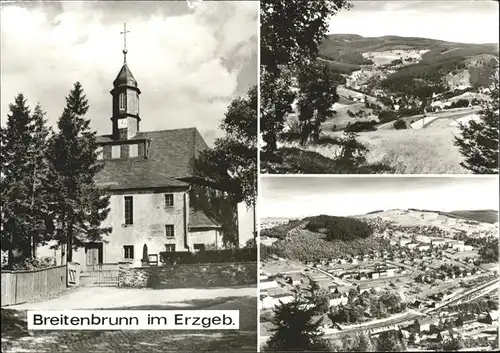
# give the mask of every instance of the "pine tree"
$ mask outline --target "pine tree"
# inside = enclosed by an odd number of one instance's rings
[[[499,88],[498,71],[492,76],[493,82],[490,92],[491,101],[483,103],[483,107],[480,113],[480,120],[476,121],[472,120],[468,123],[460,124],[461,133],[461,137],[455,137],[454,143],[459,149],[464,158],[460,165],[476,174],[499,174]]]
[[[314,142],[318,142],[321,129],[321,124],[334,115],[332,107],[338,101],[339,97],[336,91],[336,85],[331,74],[327,66],[314,63],[303,67],[299,71],[298,79],[300,91],[298,97],[297,105],[299,108],[299,119],[302,128],[300,141],[303,146],[309,138]]]
[[[47,158],[49,147],[48,141],[52,133],[51,129],[47,127],[46,117],[39,104],[37,105],[32,116],[32,141],[30,145],[30,159],[27,167],[32,171],[31,178],[27,178],[31,185],[30,213],[30,220],[32,233],[30,237],[32,242],[32,256],[36,258],[36,248],[40,245],[44,245],[52,238],[53,228],[52,216],[50,210],[50,202],[51,196],[48,191],[51,183],[50,174],[50,169]]]
[[[109,196],[106,196],[105,191],[97,187],[94,180],[95,176],[102,168],[102,164],[97,163],[97,154],[95,142],[95,132],[91,132],[89,127],[90,121],[84,118],[89,106],[81,84],[77,81],[66,99],[66,106],[58,122],[59,132],[51,138],[49,158],[52,170],[54,183],[52,209],[54,214],[56,233],[57,247],[66,248],[66,262],[72,262],[72,251],[88,242],[101,241],[103,236],[112,232],[110,227],[101,227],[101,223],[106,219],[109,212]]]
[[[43,243],[49,238],[51,233],[48,209],[47,187],[50,183],[46,161],[47,141],[50,131],[46,125],[44,113],[38,104],[35,109],[32,115],[23,95],[19,94],[16,98],[14,103],[9,106],[10,111],[5,128],[1,128],[1,148],[0,155],[2,171],[0,180],[2,193],[1,203],[2,219],[1,237],[2,243],[2,249],[8,249],[9,266],[35,256],[35,248],[37,243]],[[18,258],[14,260],[14,250]]]
[[[274,316],[272,321],[276,327],[267,345],[267,349],[271,351],[328,351],[330,350],[326,342],[322,337],[324,333],[320,329],[323,320],[314,318],[321,313],[320,304],[316,293],[316,289],[313,283],[308,293],[304,295],[296,289],[294,295],[294,300],[288,303],[280,303],[274,310]]]

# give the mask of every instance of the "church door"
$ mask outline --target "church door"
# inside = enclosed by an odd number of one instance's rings
[[[89,270],[97,270],[97,266],[102,263],[102,243],[87,243],[86,246],[86,268]]]

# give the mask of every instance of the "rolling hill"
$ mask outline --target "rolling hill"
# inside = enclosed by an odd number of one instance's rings
[[[499,49],[497,44],[470,44],[450,42],[425,38],[391,36],[373,37],[364,37],[353,34],[329,34],[319,47],[320,60],[328,65],[332,71],[350,75],[354,71],[363,69],[378,68],[386,72],[375,71],[365,78],[371,88],[379,87],[396,91],[399,86],[403,91],[410,80],[424,80],[437,84],[449,83],[452,78],[447,76],[460,76],[472,86],[488,86],[490,82],[489,76],[495,64],[494,58],[498,56]]]
[[[261,232],[261,237],[266,237],[274,240],[270,246],[261,246],[261,257],[265,258],[272,253],[282,257],[301,261],[332,257],[350,254],[364,253],[371,250],[380,250],[387,248],[389,240],[386,235],[391,233],[409,236],[416,235],[435,236],[440,237],[460,233],[479,238],[496,236],[498,232],[498,212],[493,210],[463,210],[447,212],[415,209],[393,209],[391,210],[379,210],[360,215],[348,217],[340,217],[324,215],[314,216],[292,221],[285,225],[281,225]]]
[[[442,212],[442,214],[455,218],[460,218],[469,220],[473,220],[479,222],[490,223],[494,223],[498,222],[499,216],[498,211],[492,210],[462,210],[460,211]]]
[[[479,119],[479,113],[484,102],[493,100],[490,91],[493,71],[498,64],[499,49],[497,44],[470,44],[450,42],[426,38],[400,37],[396,36],[368,37],[352,34],[330,34],[320,43],[318,62],[329,67],[337,84],[337,93],[340,98],[332,107],[333,115],[321,124],[322,134],[325,141],[337,141],[347,132],[358,132],[358,141],[367,147],[366,164],[390,166],[390,173],[403,174],[466,174],[471,173],[461,165],[463,157],[455,143],[455,137],[460,134],[459,124]],[[340,147],[333,142],[298,146],[292,140],[283,140],[280,148],[298,148],[314,155],[316,159],[324,159],[326,165],[340,153]],[[287,116],[287,124],[289,128],[298,123],[298,112],[295,106],[295,111]],[[332,171],[321,166],[306,173],[343,173],[342,169]],[[307,170],[308,165],[300,170]]]

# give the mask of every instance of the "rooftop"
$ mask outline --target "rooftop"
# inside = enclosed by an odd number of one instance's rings
[[[150,147],[148,158],[118,159],[105,159],[103,170],[98,174],[96,180],[97,184],[112,190],[137,189],[160,187],[180,187],[187,188],[189,184],[179,179],[193,177],[195,174],[193,162],[199,156],[200,151],[209,148],[196,128],[188,128],[184,129],[177,129],[147,132],[139,132],[129,141],[150,140]],[[111,135],[96,136],[96,143],[100,145],[115,142]]]

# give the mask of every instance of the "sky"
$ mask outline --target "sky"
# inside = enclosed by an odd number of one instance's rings
[[[233,97],[244,96],[250,87],[257,83],[257,64],[258,2],[202,2],[197,6],[190,6],[188,2],[133,1],[38,2],[1,4],[1,116],[3,124],[7,117],[8,107],[18,93],[23,93],[32,109],[38,101],[45,111],[50,125],[55,125],[64,108],[66,98],[75,81],[81,81],[90,106],[87,116],[91,121],[91,127],[100,134],[111,133],[111,85],[123,63],[123,23],[127,22],[127,62],[142,92],[140,99],[141,131],[147,131],[196,126],[209,144],[223,133],[217,129]]]
[[[350,11],[342,10],[330,20],[329,33],[346,34],[357,34],[367,37],[375,37],[387,35],[394,35],[406,37],[422,37],[462,43],[498,43],[499,33],[498,25],[499,17],[498,1],[490,0],[459,0],[421,1],[417,0],[401,1],[394,0],[386,1],[355,1],[350,1],[354,6]]]
[[[498,200],[499,188],[498,177],[492,176],[429,177],[377,176],[368,177],[360,176],[337,177],[331,176],[308,176],[304,177],[296,176],[288,177],[261,177],[260,181],[259,202],[258,214],[259,218],[277,217],[296,218],[324,214],[338,216],[349,216],[365,214],[372,211],[381,210],[414,208],[441,211],[493,209],[498,211]]]

